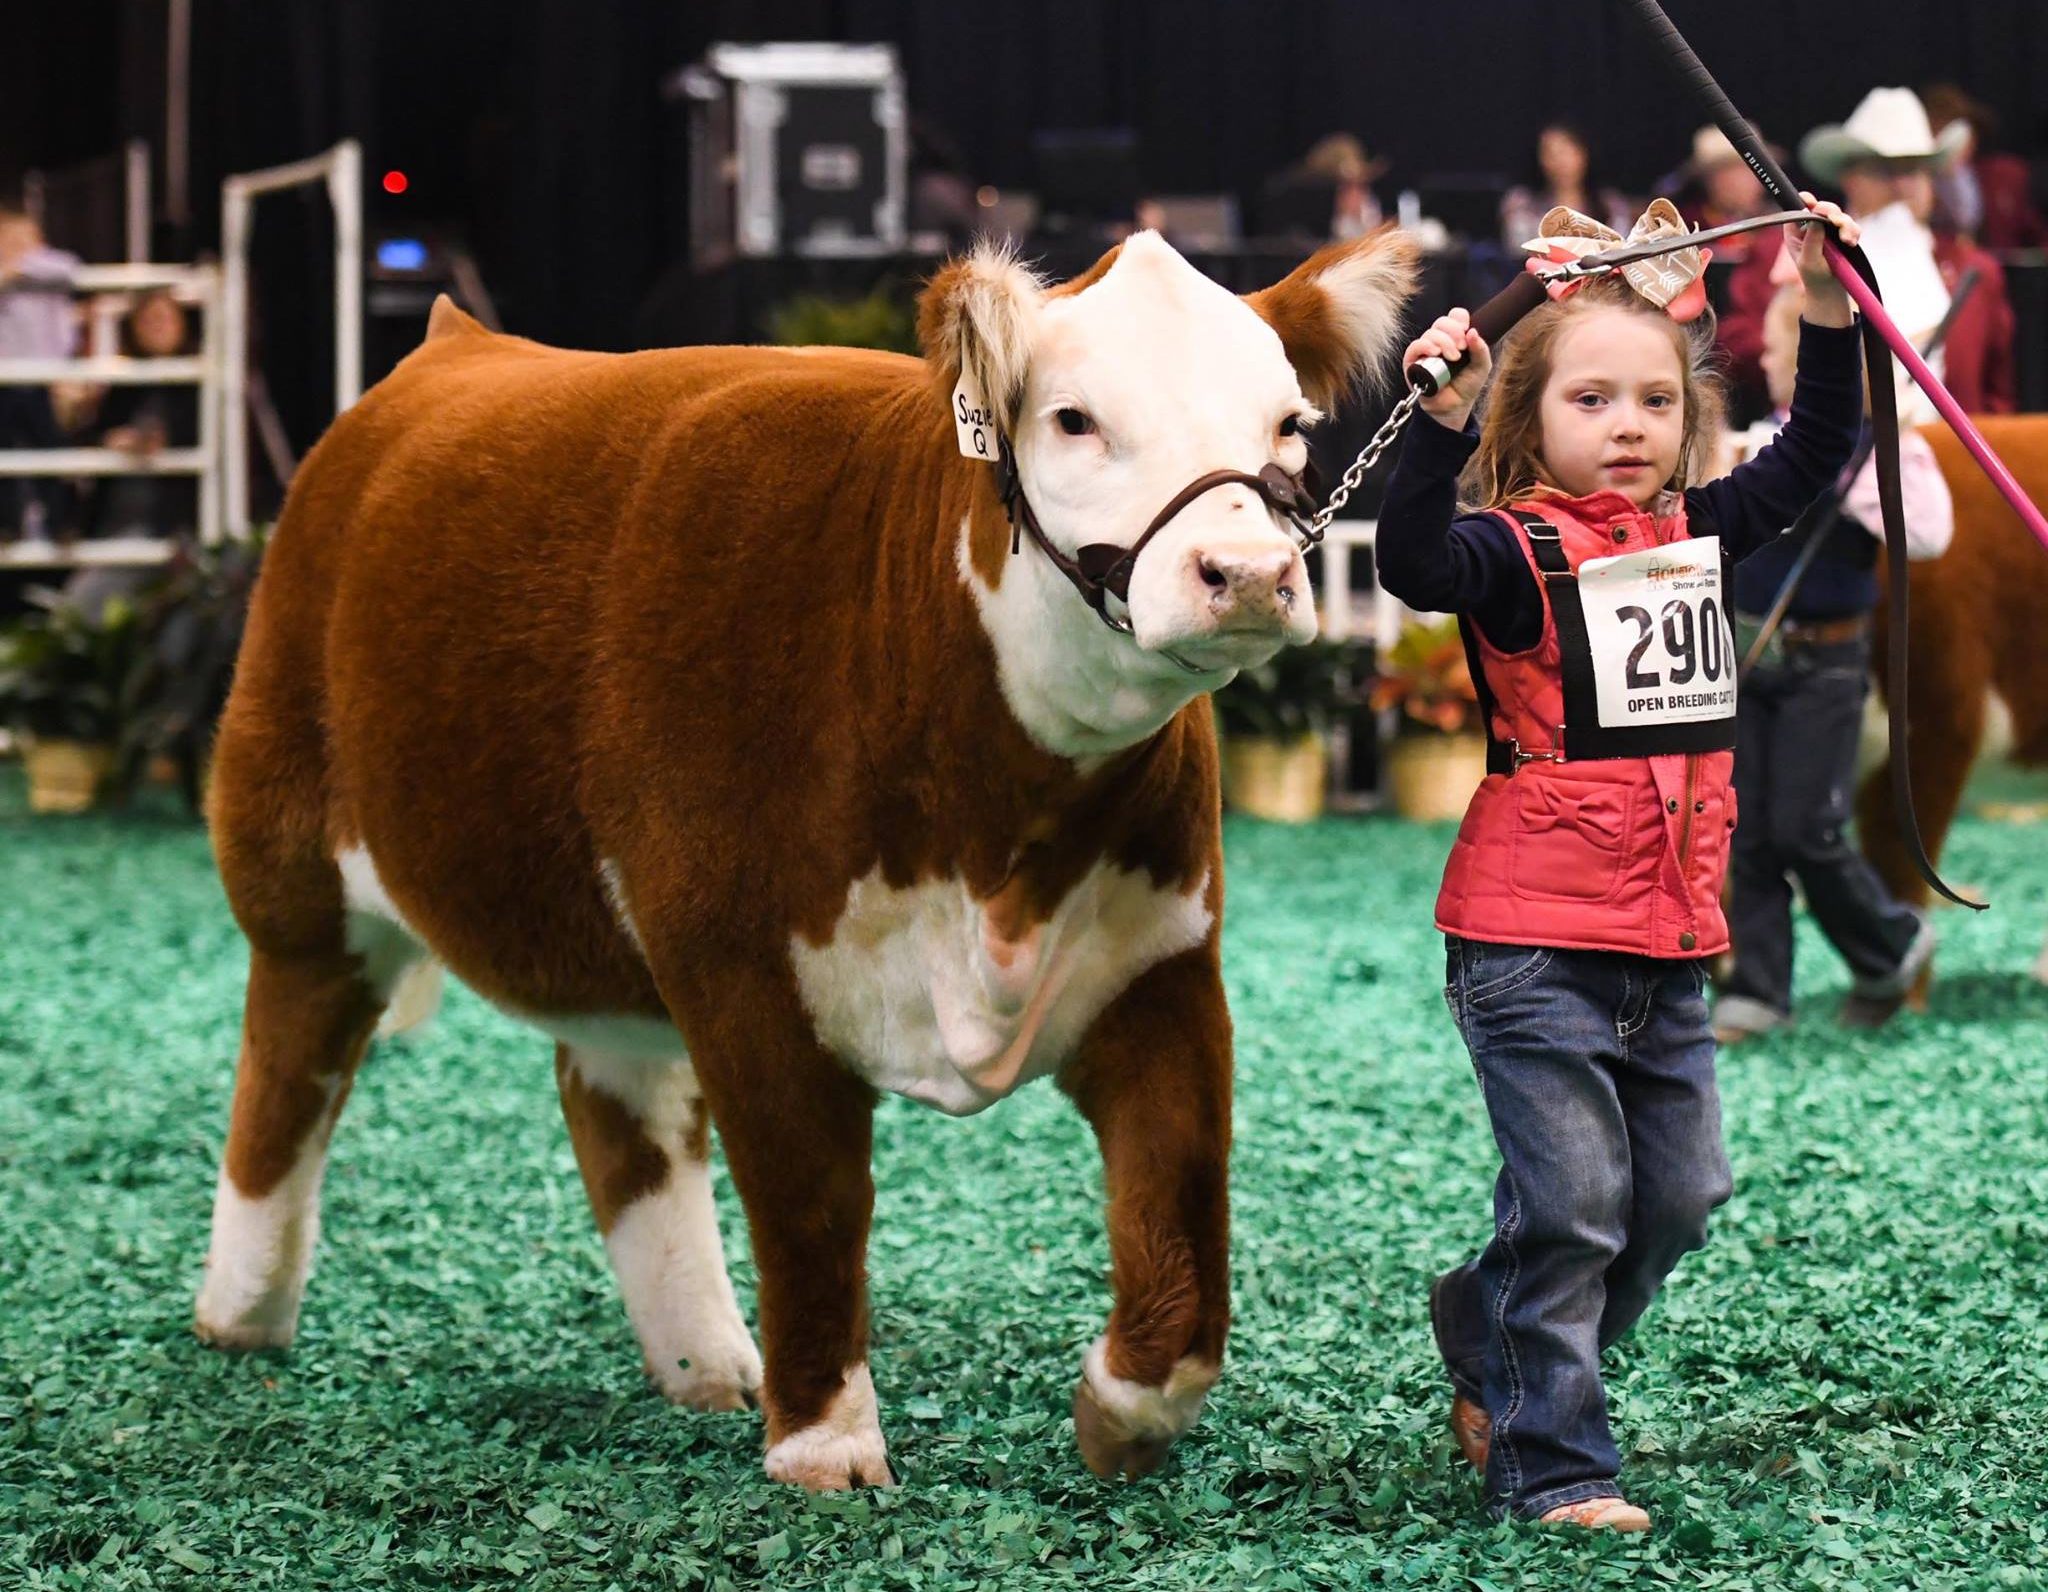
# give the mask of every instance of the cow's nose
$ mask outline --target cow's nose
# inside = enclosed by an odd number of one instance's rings
[[[1220,625],[1235,621],[1267,621],[1283,618],[1296,600],[1295,583],[1296,556],[1290,547],[1252,549],[1199,549],[1194,556],[1194,572],[1206,590],[1211,611]]]

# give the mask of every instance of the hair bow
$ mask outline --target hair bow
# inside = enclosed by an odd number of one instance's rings
[[[1621,246],[1686,236],[1689,230],[1672,202],[1658,197],[1637,220],[1626,239],[1606,224],[1560,204],[1546,213],[1539,225],[1539,236],[1522,246],[1531,257],[1526,268],[1541,275],[1545,266],[1566,266]],[[1705,269],[1712,250],[1699,245],[1628,262],[1618,269],[1637,294],[1683,323],[1695,319],[1706,307]],[[1582,275],[1551,278],[1544,283],[1551,298],[1560,300],[1575,292],[1587,277]]]

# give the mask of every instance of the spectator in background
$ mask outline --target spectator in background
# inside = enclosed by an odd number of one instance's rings
[[[64,359],[72,356],[78,334],[71,289],[79,263],[75,256],[48,246],[39,224],[25,212],[0,203],[0,359]],[[65,484],[51,478],[0,477],[0,542],[21,535],[39,539],[69,528],[69,494]],[[55,448],[66,442],[55,413],[48,386],[0,386],[0,448]]]
[[[1559,204],[1602,222],[1626,238],[1636,218],[1637,208],[1623,194],[1598,182],[1587,137],[1570,123],[1556,119],[1545,124],[1538,136],[1535,158],[1536,170],[1527,183],[1509,190],[1500,201],[1501,240],[1510,253],[1518,255],[1523,244],[1537,236],[1543,215]]]
[[[1685,221],[1696,230],[1705,230],[1765,214],[1774,209],[1762,184],[1718,126],[1703,126],[1695,132],[1690,159],[1673,174],[1677,190],[1675,200]],[[1766,230],[1735,235],[1711,245],[1716,261],[1736,265],[1756,252],[1775,252],[1781,243],[1777,232]]]
[[[2029,165],[2017,156],[1992,150],[1997,128],[1994,112],[1953,82],[1931,85],[1923,97],[1930,124],[1938,135],[1949,136],[1948,129],[1959,125],[1967,131],[1959,143],[1956,161],[1936,178],[1936,231],[1963,236],[1990,250],[2048,247],[2048,224],[2033,201]]]
[[[1262,213],[1263,229],[1276,236],[1299,235],[1321,241],[1349,239],[1370,231],[1383,221],[1382,208],[1372,186],[1390,167],[1386,158],[1370,158],[1363,142],[1349,132],[1334,132],[1318,140],[1299,161],[1277,173],[1264,186]]]
[[[1974,413],[2013,413],[2017,408],[2016,319],[2007,290],[2004,268],[1997,258],[1959,231],[1945,229],[1941,223],[1936,173],[1924,170],[1906,170],[1892,178],[1895,196],[1922,226],[1931,226],[1935,262],[1945,288],[1953,296],[1965,275],[1974,270],[1978,281],[1957,310],[1944,344],[1944,383],[1967,411]]]
[[[198,388],[187,383],[112,385],[100,405],[98,445],[149,458],[168,447],[190,448],[198,442]],[[192,531],[197,521],[196,482],[188,476],[104,477],[95,499],[91,520],[94,534],[164,536]],[[158,290],[143,294],[122,324],[122,353],[132,358],[146,360],[190,355],[194,350],[188,313],[168,291]]]
[[[1772,407],[1762,366],[1764,315],[1778,289],[1772,270],[1785,243],[1777,229],[1762,229],[1725,238],[1711,245],[1715,267],[1727,269],[1717,293],[1716,342],[1725,362],[1732,418],[1739,427],[1769,412]],[[1676,189],[1681,212],[1692,226],[1703,229],[1766,213],[1774,207],[1762,184],[1718,127],[1705,126],[1695,132],[1690,158],[1661,184]],[[1771,154],[1782,162],[1783,153],[1771,145]],[[1788,279],[1796,280],[1796,271],[1787,265]]]
[[[1952,163],[1968,133],[1959,123],[1938,139],[1917,96],[1907,88],[1876,88],[1867,94],[1844,123],[1823,125],[1809,132],[1800,144],[1800,162],[1818,182],[1839,186],[1845,209],[1861,224],[1863,248],[1876,270],[1892,320],[1915,345],[1922,345],[1946,313],[1950,294],[1935,259],[1934,237],[1916,208],[1931,208],[1933,174]],[[1919,425],[1935,419],[1935,410],[1894,361],[1902,423]],[[1940,354],[1928,360],[1937,375],[1943,375],[1946,358]]]
[[[1326,136],[1310,149],[1302,164],[1308,175],[1328,181],[1333,189],[1333,207],[1330,230],[1331,240],[1346,240],[1364,235],[1380,225],[1385,216],[1371,185],[1389,168],[1386,158],[1371,159],[1361,141],[1350,133],[1340,132]]]
[[[1797,879],[1817,925],[1851,970],[1854,986],[1841,1018],[1849,1026],[1874,1027],[1889,1019],[1932,956],[1935,939],[1926,918],[1893,898],[1845,833],[1855,781],[1858,743],[1868,689],[1881,522],[1873,458],[1842,486],[1844,508],[1831,525],[1812,524],[1782,536],[1736,566],[1731,593],[1739,651],[1745,656],[1810,538],[1823,538],[1776,634],[1741,685],[1734,778],[1741,815],[1732,840],[1728,913],[1734,945],[1732,970],[1720,989],[1712,1020],[1716,1041],[1727,1046],[1786,1026],[1793,1013],[1792,879]],[[1953,537],[1953,503],[1928,441],[1915,431],[1901,436],[1901,480],[1909,554],[1915,558],[1939,557]],[[1803,298],[1795,270],[1765,311],[1764,362],[1775,408],[1772,416],[1750,429],[1737,450],[1746,459],[1768,446],[1789,418]]]

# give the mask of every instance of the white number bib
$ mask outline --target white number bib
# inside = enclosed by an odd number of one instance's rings
[[[1600,729],[1618,730],[1732,718],[1736,711],[1736,656],[1722,588],[1722,564],[1719,538],[1707,535],[1633,553],[1584,561],[1577,574],[1592,661]]]

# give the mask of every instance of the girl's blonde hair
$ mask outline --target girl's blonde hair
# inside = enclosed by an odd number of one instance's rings
[[[1503,344],[1485,403],[1478,447],[1460,477],[1461,507],[1469,512],[1499,508],[1525,498],[1540,485],[1555,485],[1541,458],[1541,397],[1550,378],[1555,345],[1563,330],[1576,318],[1592,311],[1614,309],[1640,314],[1666,329],[1678,354],[1681,373],[1683,432],[1678,465],[1663,489],[1678,492],[1712,474],[1714,449],[1724,424],[1725,396],[1713,356],[1714,318],[1711,309],[1690,323],[1680,323],[1635,293],[1619,275],[1591,277],[1569,298],[1548,302],[1529,314]]]

